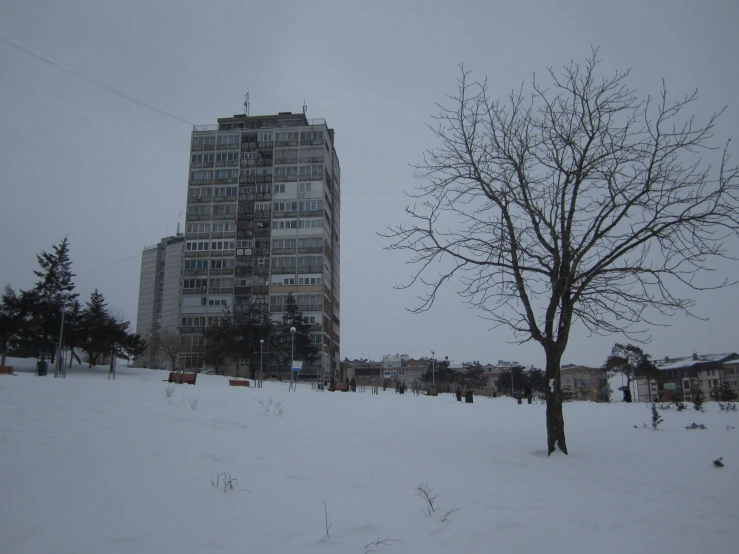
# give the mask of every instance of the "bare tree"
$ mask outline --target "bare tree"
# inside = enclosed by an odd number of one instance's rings
[[[456,279],[461,283],[460,295],[497,326],[508,326],[518,342],[537,341],[546,354],[547,445],[550,455],[557,447],[567,454],[562,406],[560,366],[575,320],[592,333],[620,333],[637,338],[652,322],[651,315],[693,314],[694,300],[679,296],[677,291],[715,289],[733,284],[721,279],[711,283],[695,277],[713,269],[712,262],[729,256],[723,242],[737,236],[737,166],[730,166],[726,147],[716,169],[702,162],[720,111],[701,124],[683,114],[697,98],[697,92],[671,102],[664,85],[658,98],[639,100],[626,84],[629,70],[606,77],[597,76],[598,62],[596,49],[584,63],[571,63],[558,72],[550,68],[546,87],[534,78],[530,94],[522,87],[501,101],[489,98],[487,82],[474,82],[463,66],[452,108],[443,107],[430,128],[441,143],[416,168],[424,179],[411,196],[419,202],[405,209],[413,222],[389,228],[390,249],[410,252],[409,263],[418,266],[409,285],[427,286],[414,312],[429,310],[441,285]]]
[[[170,358],[171,363],[171,367],[174,371],[177,367],[177,360],[180,352],[181,344],[179,333],[168,331],[160,331],[153,338],[156,342],[156,348]]]

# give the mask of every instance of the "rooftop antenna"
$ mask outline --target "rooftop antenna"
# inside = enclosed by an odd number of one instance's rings
[[[250,95],[248,91],[245,95],[244,106],[244,112],[247,117],[249,116],[250,106]]]
[[[179,210],[178,213],[178,220],[177,225],[176,236],[181,236],[180,227],[180,220],[181,216],[184,212],[181,210]]]
[[[306,114],[307,110],[307,105],[305,100],[304,98],[303,105],[302,110],[303,108],[303,114]]]

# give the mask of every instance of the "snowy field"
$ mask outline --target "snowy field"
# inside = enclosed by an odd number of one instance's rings
[[[656,552],[683,553],[736,551],[739,544],[739,413],[721,413],[713,402],[705,413],[665,411],[659,431],[640,427],[652,421],[646,405],[571,403],[564,408],[570,456],[545,456],[544,405],[520,405],[510,399],[476,398],[474,404],[457,403],[451,395],[424,397],[387,393],[317,393],[305,385],[290,393],[286,384],[267,383],[263,389],[232,388],[223,377],[199,375],[196,386],[176,385],[169,399],[165,372],[120,367],[116,381],[108,381],[106,369],[71,369],[66,380],[34,376],[32,372],[0,377],[0,552],[4,554],[247,553],[403,553]],[[415,489],[422,482],[435,490],[439,510],[429,516]],[[226,492],[210,484],[224,471],[236,479]],[[691,422],[706,424],[708,430],[685,430]],[[712,460],[723,456],[724,468],[714,468]],[[445,511],[460,508],[444,520]]]

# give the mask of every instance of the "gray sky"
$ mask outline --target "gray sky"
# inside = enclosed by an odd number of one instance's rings
[[[419,161],[424,148],[436,145],[425,124],[436,111],[435,103],[454,91],[460,61],[481,78],[488,75],[494,95],[501,96],[550,66],[586,58],[591,45],[599,46],[605,72],[632,67],[631,85],[644,94],[657,92],[663,77],[674,94],[701,89],[698,116],[728,105],[715,138],[719,145],[739,128],[739,74],[737,69],[739,4],[729,1],[558,1],[500,2],[480,1],[271,2],[179,0],[112,2],[93,0],[4,0],[0,7],[0,36],[46,52],[80,71],[142,101],[197,124],[215,123],[216,118],[243,112],[243,93],[250,90],[252,115],[300,110],[305,97],[309,117],[323,117],[335,129],[342,170],[341,356],[379,358],[383,353],[447,356],[456,360],[512,360],[543,365],[543,357],[537,345],[515,346],[507,329],[492,331],[448,289],[431,312],[417,317],[403,310],[413,304],[414,293],[392,289],[411,275],[400,254],[381,250],[386,241],[374,233],[403,219],[404,194],[416,183],[407,163]],[[185,202],[191,128],[91,85],[0,42],[0,164],[2,168],[0,208],[0,281],[17,289],[32,286],[35,254],[69,236],[78,290],[85,297],[97,286],[111,305],[135,323],[141,250],[173,231]],[[668,328],[656,329],[646,350],[658,358],[700,352],[739,351],[736,333],[739,321],[738,289],[697,295],[699,313],[712,319],[707,322],[673,317]],[[600,364],[618,337],[590,338],[578,330],[571,339],[564,363]],[[739,266],[726,264],[725,273],[736,275]]]

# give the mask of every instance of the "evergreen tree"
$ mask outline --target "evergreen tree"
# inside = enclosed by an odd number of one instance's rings
[[[429,360],[427,371],[421,376],[421,380],[428,384],[435,383],[436,388],[439,390],[450,390],[452,384],[457,378],[456,372],[451,369],[448,359],[442,360]]]
[[[524,390],[528,383],[527,375],[526,377],[523,366],[518,365],[502,371],[495,383],[498,390],[505,394],[511,394],[513,385],[514,392],[523,393]]]
[[[663,422],[663,420],[660,415],[654,402],[653,402],[651,406],[652,416],[652,426],[654,430],[657,430],[659,425]]]
[[[737,399],[737,393],[726,380],[722,380],[720,388],[718,392],[717,399],[721,401],[728,402],[733,401]]]
[[[18,298],[10,285],[6,285],[0,301],[0,366],[5,366],[7,356],[10,350],[16,346],[21,329],[21,324],[22,320],[19,309]]]
[[[318,349],[312,344],[310,336],[310,325],[304,321],[303,314],[292,293],[287,296],[283,319],[276,346],[281,353],[278,358],[286,365],[293,360],[299,360],[308,365],[315,363],[320,357]],[[291,326],[296,329],[294,338],[290,332]],[[281,378],[281,363],[278,370]],[[291,352],[294,347],[294,352],[291,360]]]
[[[528,384],[531,388],[532,392],[546,393],[549,386],[547,379],[546,379],[544,371],[538,368],[531,367],[526,374]]]
[[[691,392],[692,400],[694,405],[694,409],[698,411],[703,411],[703,405],[705,398],[703,393],[700,387],[697,379],[691,379]]]
[[[111,335],[115,324],[107,310],[107,305],[103,296],[96,288],[91,294],[90,300],[85,302],[85,307],[80,313],[73,334],[80,349],[87,354],[89,366],[97,365],[99,356],[109,354],[111,344]]]
[[[466,390],[471,389],[475,389],[484,386],[485,382],[485,378],[483,377],[484,369],[479,361],[474,361],[465,367],[462,371],[457,373],[456,380],[460,386]]]
[[[60,244],[53,247],[54,253],[42,252],[37,258],[40,269],[33,272],[39,279],[33,289],[20,292],[19,304],[23,322],[23,332],[18,342],[19,347],[42,359],[48,355],[53,361],[57,348],[62,306],[75,300],[78,296],[74,291],[73,274],[71,270],[71,261],[69,257],[69,244],[66,237]]]

